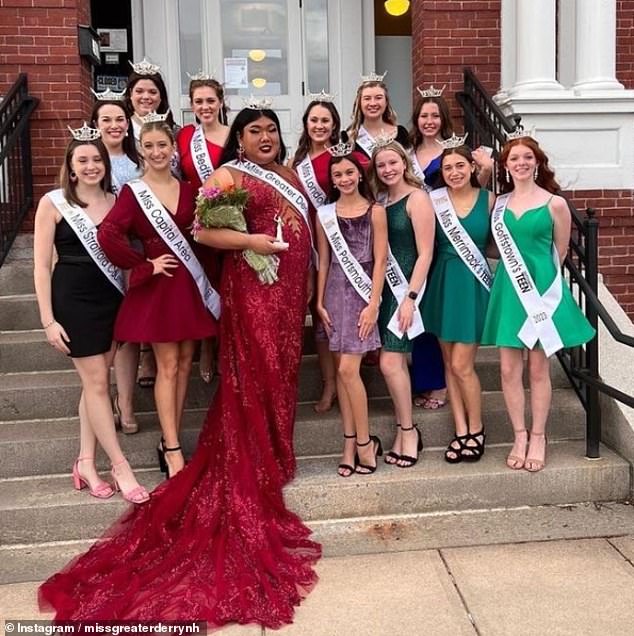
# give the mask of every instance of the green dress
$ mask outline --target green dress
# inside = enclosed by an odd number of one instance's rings
[[[406,209],[408,195],[386,207],[389,246],[406,279],[410,280],[418,254],[413,227]],[[400,339],[388,329],[388,324],[398,305],[396,299],[386,281],[383,290],[378,320],[380,337],[384,351],[403,353],[408,353],[412,351],[413,343],[406,334]]]
[[[441,340],[448,342],[473,343],[480,343],[489,297],[489,293],[466,266],[451,244],[436,220],[436,256],[428,279],[428,283],[423,302],[423,319],[426,331],[433,333]],[[467,232],[480,251],[484,254],[489,236],[489,194],[487,190],[481,189],[474,206],[466,216],[459,219],[461,225]]]
[[[508,207],[504,213],[504,221],[522,256],[538,290],[543,295],[554,279],[556,268],[552,258],[553,222],[548,203],[541,206],[525,211],[518,220]],[[517,335],[527,316],[501,259],[496,271],[483,333],[483,344],[495,345],[499,347],[526,348]],[[568,287],[564,281],[562,300],[552,316],[555,326],[565,347],[577,346],[592,339],[595,333],[573,298]]]

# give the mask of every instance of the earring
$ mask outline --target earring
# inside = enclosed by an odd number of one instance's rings
[[[333,184],[333,188],[336,189],[338,189],[338,186],[335,184]]]
[[[77,177],[77,176],[74,170],[69,173],[69,177],[71,181],[75,181]]]
[[[535,182],[538,178],[539,174],[539,165],[536,165],[534,172],[534,178]]]
[[[507,168],[505,168],[505,173],[506,181],[509,182],[510,182],[510,174]]]
[[[362,182],[363,181],[363,177],[361,175],[359,178],[359,182]]]
[[[239,141],[237,152],[237,157],[239,162],[243,162],[245,149],[244,148],[240,142]]]

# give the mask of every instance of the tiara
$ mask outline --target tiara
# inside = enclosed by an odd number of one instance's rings
[[[338,158],[347,156],[351,154],[355,146],[354,142],[350,141],[348,142],[342,141],[335,145],[326,148],[327,152],[333,157],[337,157]]]
[[[374,82],[383,82],[384,78],[387,74],[387,71],[386,71],[381,75],[372,72],[368,75],[361,75],[361,82],[362,84]]]
[[[100,130],[88,126],[84,120],[83,127],[76,129],[74,129],[67,125],[67,127],[71,134],[73,138],[78,141],[85,141],[85,142],[97,140],[102,136]]]
[[[137,63],[129,62],[134,72],[140,75],[155,75],[160,73],[160,66],[151,63],[144,57],[142,61]]]
[[[140,116],[139,118],[143,124],[147,124],[157,122],[165,122],[169,115],[170,111],[168,109],[165,113],[161,114],[155,112],[151,112],[143,116]]]
[[[443,93],[446,86],[445,84],[441,89],[434,88],[431,84],[428,89],[423,90],[419,87],[416,88],[418,92],[422,98],[435,97],[441,97]]]
[[[268,97],[264,97],[260,99],[258,99],[252,95],[248,98],[243,98],[243,104],[245,108],[252,110],[260,110],[270,109],[272,105],[272,99]]]
[[[327,93],[322,89],[320,93],[308,93],[308,97],[310,101],[316,101],[328,103],[333,103],[336,95]]]
[[[120,93],[113,91],[109,88],[102,92],[97,92],[91,88],[91,91],[95,97],[97,101],[124,101],[125,90]]]
[[[514,130],[510,132],[506,132],[507,141],[528,137],[535,139],[535,134],[536,128],[534,126],[527,130],[519,123]]]
[[[397,136],[397,131],[390,133],[386,133],[382,128],[380,133],[374,137],[374,141],[372,145],[372,152],[389,145],[390,143],[394,142]]]
[[[201,70],[197,73],[193,74],[186,73],[188,78],[192,81],[202,81],[215,80],[215,76],[206,73]]]
[[[457,148],[458,147],[464,146],[469,133],[467,132],[464,136],[460,137],[453,133],[451,137],[447,139],[440,140],[436,138],[436,143],[438,143],[444,150]]]

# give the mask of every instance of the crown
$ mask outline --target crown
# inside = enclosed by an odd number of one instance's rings
[[[384,78],[387,74],[387,71],[386,71],[381,75],[372,72],[368,75],[361,75],[361,83],[363,84],[373,82],[383,82]]]
[[[535,139],[535,132],[536,128],[534,126],[527,130],[519,123],[514,130],[510,132],[506,132],[507,141],[528,137]]]
[[[130,62],[133,71],[139,75],[155,75],[160,73],[160,66],[151,63],[144,57],[142,61],[137,63]]]
[[[193,74],[186,73],[188,78],[192,81],[200,81],[215,80],[214,74],[207,74],[201,70],[197,73]]]
[[[445,84],[441,89],[434,88],[431,84],[428,89],[423,90],[419,87],[416,88],[418,92],[422,98],[436,97],[440,97],[443,93],[446,86]]]
[[[308,93],[309,101],[316,101],[320,102],[333,103],[335,99],[335,95],[327,93],[322,89],[320,93]]]
[[[151,112],[143,116],[139,117],[139,118],[143,124],[147,124],[157,122],[165,122],[169,115],[170,111],[168,109],[165,113],[161,114],[155,112]]]
[[[252,95],[248,98],[244,98],[243,101],[244,108],[252,110],[261,110],[270,109],[272,105],[272,98],[265,97],[258,99]]]
[[[346,142],[342,140],[341,142],[335,145],[326,148],[327,152],[333,157],[337,157],[338,158],[347,156],[351,154],[353,150],[355,145],[353,141]]]
[[[88,126],[84,120],[83,127],[76,129],[74,129],[67,125],[67,127],[71,134],[73,138],[78,141],[85,141],[85,142],[97,140],[101,137],[101,132],[97,129]]]
[[[114,91],[109,88],[104,91],[99,93],[95,91],[91,88],[90,90],[98,101],[124,101],[125,90],[119,93]]]
[[[467,132],[464,136],[460,137],[453,133],[451,137],[447,139],[440,140],[436,138],[436,143],[438,143],[444,150],[457,148],[458,147],[464,146],[469,133]]]
[[[386,133],[382,128],[380,133],[374,137],[374,140],[372,146],[372,150],[373,152],[390,144],[396,139],[397,135],[397,131]]]

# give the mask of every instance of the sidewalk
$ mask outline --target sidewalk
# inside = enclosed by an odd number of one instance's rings
[[[633,535],[621,538],[568,540],[364,555],[323,559],[318,566],[320,582],[297,612],[295,624],[276,632],[255,627],[231,627],[214,633],[231,636],[261,636],[265,633],[287,636],[437,636],[480,635],[484,636],[533,635],[618,636],[634,633],[634,539]],[[36,582],[0,586],[0,618],[45,618],[37,613],[35,598]]]

